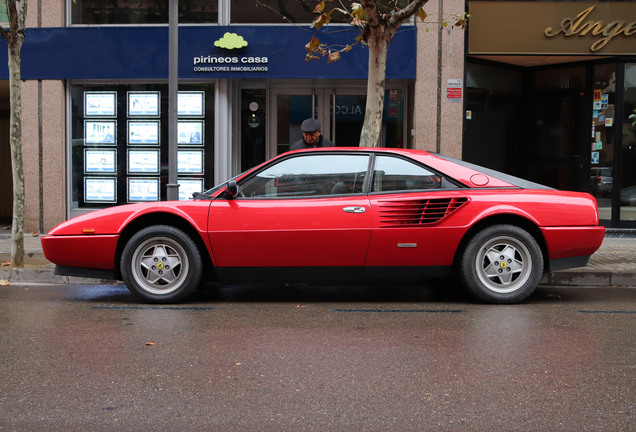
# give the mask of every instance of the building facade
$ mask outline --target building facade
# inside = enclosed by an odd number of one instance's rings
[[[615,228],[634,228],[636,224],[636,109],[636,3],[632,1],[520,1],[469,1],[467,6],[471,16],[465,64],[466,93],[462,158],[557,188],[590,192],[597,198],[602,225]]]
[[[467,10],[472,14],[468,31],[418,22],[403,26],[390,46],[381,146],[427,149],[468,160],[559,188],[589,191],[597,196],[604,225],[629,228],[635,221],[629,186],[636,185],[636,166],[630,152],[635,145],[628,113],[635,108],[636,19],[633,2],[541,2],[430,0],[425,7],[431,20]],[[168,0],[31,0],[28,5],[26,42],[22,51],[23,129],[27,230],[45,232],[64,219],[92,210],[125,203],[166,199],[168,163],[168,91],[169,59]],[[235,0],[179,0],[178,64],[177,163],[180,200],[287,150],[300,135],[299,125],[307,116],[321,120],[324,134],[338,146],[357,146],[364,110],[367,68],[366,47],[358,46],[335,62],[305,61],[305,45],[311,38],[312,2]],[[3,80],[0,150],[0,183],[10,185],[7,85]],[[321,40],[335,46],[350,43],[355,37],[348,25],[335,23],[320,31]],[[10,187],[0,193],[0,220],[11,217]],[[600,26],[585,33],[578,27],[590,21]],[[0,53],[6,59],[6,43]],[[548,26],[554,35],[546,36]]]

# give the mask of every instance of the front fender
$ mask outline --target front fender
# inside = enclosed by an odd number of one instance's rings
[[[172,201],[168,202],[160,202],[133,204],[112,207],[107,209],[97,210],[71,219],[60,224],[47,233],[51,236],[94,235],[108,235],[119,234],[130,224],[141,217],[161,213],[174,215],[186,221],[201,232],[205,232],[207,228],[207,219],[210,201]]]

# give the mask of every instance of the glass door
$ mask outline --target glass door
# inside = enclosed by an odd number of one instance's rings
[[[564,69],[551,69],[537,72],[535,76],[534,107],[534,117],[533,121],[535,129],[534,150],[534,172],[531,180],[553,187],[564,190],[582,191],[588,188],[589,178],[587,174],[590,164],[590,147],[591,139],[588,134],[589,126],[585,122],[587,110],[585,102],[585,67],[575,67]]]
[[[626,63],[624,71],[624,95],[623,116],[622,139],[620,157],[622,161],[622,180],[620,184],[620,226],[632,228],[636,226],[636,63]]]
[[[266,149],[266,124],[267,120],[266,99],[266,90],[263,88],[245,88],[241,90],[240,127],[240,141],[241,145],[240,156],[240,173],[267,160]]]
[[[332,93],[330,99],[330,110],[329,114],[331,122],[331,138],[336,146],[354,147],[359,145],[361,131],[364,120],[366,105],[366,91],[359,89],[340,89]],[[382,127],[379,142],[379,147],[395,147],[400,148],[405,147],[405,121],[404,117],[405,93],[402,88],[387,87],[385,94]]]
[[[330,131],[331,139],[335,146],[354,147],[359,145],[360,135],[364,119],[366,100],[366,95],[349,90],[344,94],[333,92],[330,96],[329,114],[330,118]]]
[[[323,106],[322,94],[312,89],[273,89],[270,101],[270,120],[271,124],[270,133],[269,157],[273,157],[289,150],[291,144],[302,138],[302,134],[300,128],[302,122],[308,118],[317,118],[323,126],[323,135],[328,128],[325,128],[325,123],[319,111],[319,107]]]
[[[286,88],[273,89],[270,105],[270,126],[270,157],[288,151],[290,145],[303,137],[299,127],[303,120],[311,117],[319,120],[322,126],[322,134],[333,142],[335,146],[346,147],[359,147],[360,134],[363,124],[366,105],[366,87],[350,87],[348,88],[321,88],[299,89]],[[383,147],[405,147],[405,90],[400,87],[386,88],[381,136],[379,145]]]

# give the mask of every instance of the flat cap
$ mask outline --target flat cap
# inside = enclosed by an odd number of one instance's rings
[[[315,119],[311,118],[307,118],[309,119],[304,120],[301,125],[301,131],[304,133],[313,133],[318,131],[321,130],[321,125],[319,121]]]

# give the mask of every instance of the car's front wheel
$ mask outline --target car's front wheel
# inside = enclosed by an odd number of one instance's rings
[[[131,237],[124,247],[120,262],[122,277],[125,283],[132,293],[147,301],[155,303],[176,303],[191,295],[200,283],[202,272],[202,261],[197,246],[191,238],[181,230],[171,226],[158,225],[144,228]]]
[[[460,262],[460,276],[463,284],[467,290],[483,301],[494,303],[515,303],[524,300],[536,289],[543,272],[543,256],[539,246],[533,236],[523,229],[510,225],[495,225],[478,232],[468,243],[463,252]]]

